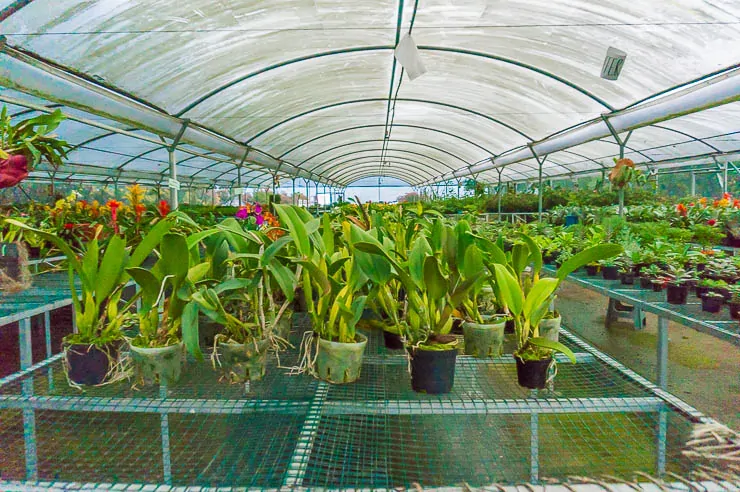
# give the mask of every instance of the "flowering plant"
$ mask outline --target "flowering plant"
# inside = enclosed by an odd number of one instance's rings
[[[265,228],[269,229],[266,233],[272,241],[284,234],[284,230],[280,229],[280,221],[271,213],[265,210],[260,203],[251,204],[247,203],[239,208],[234,217],[243,222],[244,229],[249,230],[259,230]]]

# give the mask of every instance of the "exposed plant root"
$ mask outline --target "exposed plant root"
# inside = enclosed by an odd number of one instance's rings
[[[17,278],[11,277],[4,269],[0,269],[0,290],[10,293],[18,293],[31,287],[31,274],[28,265],[28,252],[26,246],[20,242],[15,242],[18,250],[18,258],[20,274]]]

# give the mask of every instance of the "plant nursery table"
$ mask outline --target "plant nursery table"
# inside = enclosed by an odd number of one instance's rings
[[[700,300],[690,294],[686,305],[675,305],[667,303],[665,291],[659,292],[640,288],[639,285],[622,285],[619,280],[605,280],[600,276],[588,276],[585,271],[578,271],[568,276],[568,280],[578,285],[606,296],[609,300],[606,320],[607,324],[618,317],[618,302],[632,306],[631,315],[636,329],[643,329],[644,313],[652,313],[658,317],[657,370],[657,383],[662,388],[667,388],[668,368],[668,334],[669,320],[731,343],[740,347],[740,322],[731,318],[727,310],[714,314],[702,311]],[[544,266],[543,271],[553,275],[556,269],[551,266]]]
[[[695,464],[681,453],[695,425],[715,422],[563,329],[559,338],[577,354],[577,365],[560,360],[555,378],[545,390],[526,390],[517,385],[514,358],[509,355],[484,360],[459,355],[452,393],[440,395],[416,394],[411,388],[405,351],[386,350],[380,333],[370,331],[361,378],[353,384],[330,385],[304,374],[289,374],[300,358],[295,348],[270,357],[265,379],[232,385],[208,362],[187,361],[181,381],[167,386],[134,386],[129,379],[81,391],[68,385],[60,358],[48,359],[0,381],[0,488],[64,487],[109,490],[183,490],[188,487],[258,489],[389,489],[397,487],[454,487],[543,482],[547,479],[565,480],[569,476],[632,476],[635,471],[665,478],[670,473],[686,476]],[[296,348],[309,324],[308,317],[296,312],[291,340]],[[505,353],[511,353],[513,341],[507,339]]]

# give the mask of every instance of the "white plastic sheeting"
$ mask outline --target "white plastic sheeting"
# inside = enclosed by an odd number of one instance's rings
[[[0,29],[10,44],[107,83],[174,115],[195,122],[342,185],[370,176],[385,175],[419,185],[487,161],[498,155],[671,88],[740,63],[740,3],[734,0],[657,0],[630,2],[611,0],[429,0],[371,0],[221,0],[214,2],[183,0],[35,0],[0,22]],[[628,143],[625,156],[647,163],[740,151],[740,102],[635,130]],[[117,170],[167,175],[167,152],[150,143],[113,135],[87,143],[71,155],[73,163],[94,165]],[[551,154],[543,168],[545,178],[609,167],[619,148],[611,136]],[[200,182],[237,182],[236,163],[178,154],[178,175]],[[393,52],[397,41],[411,30],[427,73],[412,82],[394,65]],[[617,82],[599,78],[605,53],[611,45],[627,53],[627,62]],[[537,162],[533,159],[507,165],[500,174],[503,181],[537,177]],[[83,143],[106,132],[67,121],[60,133],[74,143]],[[264,182],[272,178],[264,172],[243,170],[242,182]],[[496,182],[499,172],[486,169],[477,178]]]

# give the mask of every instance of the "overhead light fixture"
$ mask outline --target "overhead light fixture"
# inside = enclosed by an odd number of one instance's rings
[[[423,64],[417,47],[414,41],[410,35],[406,35],[398,44],[394,52],[395,57],[405,70],[410,80],[412,81],[422,75],[427,71]]]
[[[619,49],[613,47],[609,47],[604,62],[601,73],[601,78],[614,81],[618,79],[626,60],[627,54]]]

